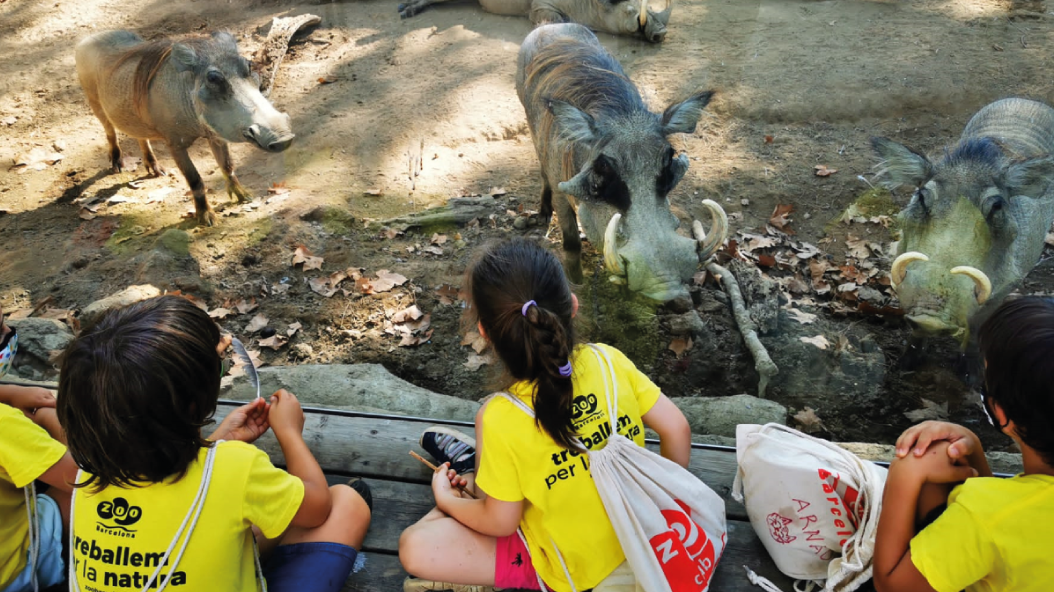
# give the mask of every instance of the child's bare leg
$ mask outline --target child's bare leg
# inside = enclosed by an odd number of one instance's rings
[[[279,545],[286,545],[311,542],[325,542],[342,544],[360,550],[371,520],[371,512],[364,499],[353,489],[346,485],[335,485],[330,487],[332,505],[329,517],[322,525],[309,529],[292,527],[282,536]]]
[[[422,579],[458,584],[494,586],[497,539],[478,533],[434,508],[423,518],[402,533],[399,544],[399,558],[405,570],[413,576]]]
[[[35,423],[46,430],[52,438],[60,442],[64,445],[68,445],[65,434],[58,420],[56,412],[54,408],[38,408],[32,418]]]

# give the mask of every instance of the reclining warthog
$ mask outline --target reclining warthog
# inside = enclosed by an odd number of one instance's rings
[[[569,22],[581,24],[591,29],[617,35],[639,35],[649,42],[658,43],[664,40],[672,8],[672,0],[668,1],[661,10],[654,10],[648,7],[648,0],[480,0],[480,4],[485,11],[495,14],[514,16],[528,16],[534,24],[559,23]],[[428,6],[447,0],[410,0],[397,6],[402,18],[412,17]]]
[[[966,346],[972,321],[983,320],[977,313],[991,309],[1034,267],[1041,253],[1048,228],[1054,218],[1054,157],[1054,109],[1033,100],[1005,99],[986,106],[969,121],[957,145],[945,151],[939,160],[932,161],[916,151],[881,137],[871,141],[883,160],[881,172],[889,186],[909,185],[915,188],[912,198],[899,215],[902,231],[898,255],[891,268],[892,280],[908,318],[925,332],[951,332]]]
[[[713,93],[706,91],[669,106],[662,115],[650,112],[614,57],[601,46],[593,33],[578,24],[557,24],[538,27],[525,40],[518,55],[517,92],[524,107],[542,170],[541,214],[550,218],[554,208],[560,220],[568,274],[578,282],[581,278],[579,219],[590,242],[604,253],[605,264],[615,280],[651,298],[665,302],[687,292],[683,282],[693,275],[701,258],[708,258],[724,242],[728,222],[721,207],[709,200],[704,202],[714,219],[714,230],[701,242],[677,234],[678,220],[671,211],[667,196],[689,168],[687,155],[677,155],[666,136],[676,133],[692,133]]]
[[[288,115],[279,112],[260,94],[258,80],[251,74],[248,61],[239,55],[235,40],[228,32],[214,33],[210,38],[196,38],[177,43],[166,39],[147,43],[133,32],[111,31],[93,35],[80,42],[76,49],[76,65],[80,81],[92,110],[104,127],[110,148],[111,164],[115,173],[122,170],[121,155],[115,128],[138,140],[147,170],[154,175],[164,174],[150,146],[150,140],[164,140],[193,192],[197,219],[200,224],[212,225],[216,219],[206,199],[204,185],[187,152],[190,145],[200,137],[207,138],[215,158],[226,179],[228,196],[248,201],[252,197],[235,176],[227,142],[250,142],[271,153],[287,149],[294,137]]]

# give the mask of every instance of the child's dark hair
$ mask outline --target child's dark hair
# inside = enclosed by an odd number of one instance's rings
[[[174,475],[181,479],[202,448],[212,445],[199,434],[215,411],[220,385],[219,329],[207,314],[184,297],[162,296],[108,311],[69,344],[62,356],[56,413],[67,436],[70,451],[78,466],[92,475],[77,486],[92,486],[96,491],[112,485],[129,487],[158,482]]]
[[[983,324],[978,335],[980,352],[987,365],[984,374],[987,396],[1002,408],[1008,420],[1013,421],[1017,434],[1024,443],[1036,450],[1047,464],[1054,464],[1054,299],[1043,297],[1022,297],[1002,304]]]
[[[576,448],[572,412],[573,389],[571,377],[561,375],[560,368],[568,364],[575,341],[573,322],[573,297],[562,267],[555,255],[533,242],[523,239],[514,239],[488,246],[466,273],[471,301],[469,320],[477,320],[513,379],[536,381],[533,405],[538,424],[560,445],[567,448]],[[524,305],[533,300],[537,305]]]

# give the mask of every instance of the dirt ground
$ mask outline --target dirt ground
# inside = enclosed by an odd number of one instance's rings
[[[193,294],[209,307],[234,310],[219,322],[245,339],[254,316],[267,319],[250,344],[267,364],[377,362],[414,384],[452,395],[478,399],[495,378],[463,342],[455,288],[473,249],[491,238],[523,233],[558,246],[559,231],[515,220],[538,208],[539,168],[514,82],[516,52],[532,26],[526,18],[489,15],[472,2],[452,2],[400,21],[394,0],[333,2],[161,0],[83,0],[67,3],[36,0],[0,0],[0,301],[6,311],[31,308],[50,296],[53,310],[75,310],[135,283]],[[881,134],[930,153],[955,140],[970,115],[991,100],[1013,95],[1053,101],[1054,22],[1041,2],[979,0],[678,0],[664,44],[600,35],[656,111],[700,88],[719,92],[695,134],[676,140],[692,159],[689,172],[670,197],[683,221],[703,216],[702,198],[716,199],[731,214],[733,231],[763,232],[777,204],[792,205],[793,240],[810,242],[836,267],[847,260],[846,240],[863,238],[885,249],[894,238],[882,224],[842,224],[837,219],[868,188],[875,162],[867,139]],[[79,39],[95,31],[125,27],[149,38],[225,29],[235,33],[246,56],[262,43],[273,17],[316,13],[323,21],[293,41],[270,98],[292,117],[296,140],[290,149],[275,156],[242,144],[231,146],[240,180],[260,198],[250,206],[228,205],[222,178],[204,142],[191,151],[221,216],[213,228],[199,228],[183,216],[192,208],[183,177],[147,178],[143,169],[109,175],[104,131],[89,110],[75,75],[73,49]],[[820,434],[841,439],[889,442],[912,421],[903,415],[933,402],[943,414],[977,428],[981,420],[955,344],[930,340],[920,361],[902,363],[912,331],[890,305],[882,314],[852,312],[819,296],[800,307],[816,314],[828,335],[847,338],[816,365],[792,359],[766,394],[798,411],[809,405],[823,422]],[[620,346],[672,396],[717,396],[756,392],[757,376],[716,283],[693,286],[693,302],[705,322],[690,349],[679,355],[666,347],[677,337],[669,307],[656,310],[624,296],[602,276],[595,254],[587,253],[582,327],[587,338]],[[492,202],[494,213],[466,226],[406,230],[370,223],[426,210],[463,195]],[[351,268],[369,279],[387,269],[409,280],[372,296],[351,276],[328,298],[319,278]],[[1022,289],[1031,293],[1051,290],[1054,264],[1044,259]],[[417,334],[393,315],[414,304],[430,318]],[[11,167],[33,148],[62,155],[55,164]],[[319,271],[291,264],[300,245],[324,260]],[[286,344],[268,348],[258,342],[296,323],[301,327]],[[803,272],[781,265],[767,272],[787,278]],[[808,386],[791,387],[794,372],[811,374]],[[983,437],[998,448],[1008,442],[989,429]],[[889,259],[876,249],[872,263],[888,271]],[[240,315],[234,305],[255,299],[256,309]],[[788,322],[784,317],[767,340],[775,344]],[[827,178],[814,175],[816,164],[839,171]],[[127,155],[139,155],[134,140],[121,138]],[[175,169],[166,148],[157,146],[162,164]],[[894,214],[907,196],[899,195],[887,207]]]

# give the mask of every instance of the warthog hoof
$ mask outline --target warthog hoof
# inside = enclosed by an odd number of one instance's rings
[[[254,198],[251,192],[243,186],[239,184],[232,185],[228,185],[227,189],[228,197],[241,203],[251,202]]]
[[[169,171],[157,163],[150,163],[148,162],[146,166],[148,173],[153,177],[163,177],[168,176]]]
[[[211,227],[215,225],[216,219],[215,213],[210,208],[205,210],[196,212],[196,220],[199,225]]]

